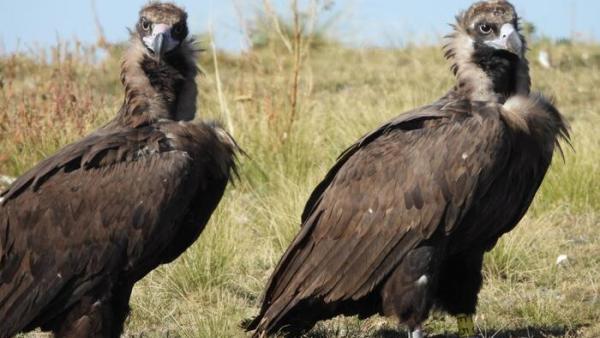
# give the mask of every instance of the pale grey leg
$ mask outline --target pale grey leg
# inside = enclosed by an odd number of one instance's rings
[[[416,328],[413,331],[408,333],[408,338],[423,338],[424,336],[423,332],[421,327],[420,326]]]

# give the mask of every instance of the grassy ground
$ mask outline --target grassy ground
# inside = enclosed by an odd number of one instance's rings
[[[345,147],[386,119],[437,99],[452,85],[452,79],[439,47],[414,47],[390,50],[361,50],[344,48],[334,44],[323,44],[306,55],[299,71],[298,97],[295,118],[291,119],[295,55],[273,45],[242,56],[218,55],[218,78],[210,51],[198,61],[207,74],[199,79],[199,118],[215,118],[231,122],[235,136],[252,158],[241,159],[241,181],[229,189],[200,240],[175,262],[156,270],[136,285],[126,332],[133,337],[245,337],[237,323],[255,313],[263,287],[276,262],[298,230],[300,211],[311,190]],[[555,68],[542,70],[534,61],[532,71],[534,88],[555,96],[560,108],[572,124],[573,149],[565,148],[564,162],[558,155],[529,213],[515,231],[502,238],[485,262],[485,285],[481,293],[476,325],[485,337],[600,337],[600,107],[600,45],[538,43],[530,54],[535,56],[541,47],[551,52]],[[17,176],[41,159],[112,118],[121,103],[122,88],[118,80],[119,49],[113,50],[105,61],[91,64],[93,50],[67,54],[58,47],[48,55],[0,57],[0,174]],[[309,337],[394,337],[401,333],[393,322],[378,317],[359,322],[356,318],[339,318],[319,325]],[[454,319],[435,312],[425,328],[435,336],[456,331]],[[568,256],[566,263],[556,265],[558,255]],[[217,83],[222,86],[222,100],[218,100]]]

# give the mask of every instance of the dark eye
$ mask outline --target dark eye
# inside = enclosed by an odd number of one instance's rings
[[[150,22],[144,19],[143,19],[141,23],[142,28],[144,31],[148,31],[149,30],[151,25]]]
[[[479,27],[479,29],[481,33],[486,35],[492,32],[492,27],[490,25],[486,24],[480,24]]]
[[[183,31],[183,26],[181,25],[176,25],[173,30],[175,34],[179,34],[178,35],[182,33]]]

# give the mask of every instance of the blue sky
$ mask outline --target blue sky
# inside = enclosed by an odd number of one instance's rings
[[[333,35],[350,44],[359,45],[397,46],[410,41],[434,41],[449,30],[447,25],[458,11],[467,8],[472,0],[420,0],[416,1],[386,0],[336,0],[330,13],[338,13],[339,17],[332,31]],[[92,0],[56,0],[48,1],[36,0],[0,0],[0,52],[8,53],[18,49],[23,51],[40,46],[46,47],[55,43],[58,37],[64,40],[78,39],[85,42],[93,42],[96,38],[96,31],[93,19]],[[569,37],[574,30],[587,39],[600,40],[600,0],[513,0],[521,16],[535,24],[540,32],[553,38]],[[256,9],[261,4],[261,0],[181,0],[176,1],[188,10],[191,29],[195,32],[207,31],[211,25],[216,37],[217,47],[234,51],[243,46],[239,16],[236,12],[234,2],[242,9],[244,19],[251,19]],[[127,28],[135,23],[138,10],[147,0],[96,0],[97,13],[109,41],[121,41],[127,38]],[[288,9],[289,0],[270,0],[282,12]],[[309,2],[305,0],[300,4]]]

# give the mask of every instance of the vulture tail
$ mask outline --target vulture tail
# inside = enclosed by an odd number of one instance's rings
[[[255,317],[242,322],[241,326],[247,331],[254,331],[252,338],[259,338],[268,335],[279,334],[285,337],[297,337],[305,333],[315,326],[318,321],[329,318],[328,314],[330,309],[320,301],[310,302],[303,300],[293,299],[286,303],[282,301],[277,301],[264,311]]]

